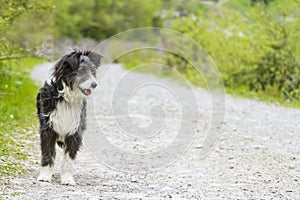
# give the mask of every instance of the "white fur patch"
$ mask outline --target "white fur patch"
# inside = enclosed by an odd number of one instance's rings
[[[70,158],[68,153],[66,154],[64,154],[63,163],[62,162],[61,177],[61,184],[66,185],[74,185],[76,184],[73,177],[73,173],[74,167],[73,168],[74,162],[71,158]]]
[[[68,134],[70,135],[74,134],[77,130],[80,124],[80,121],[82,106],[83,99],[80,90],[72,91],[69,87],[65,86],[63,92],[64,92],[64,96],[65,101],[61,101],[57,103],[56,109],[50,114],[49,121],[52,125],[52,128],[60,135],[64,135],[64,136]]]
[[[38,181],[49,182],[51,182],[51,180],[53,172],[53,167],[47,166],[43,166],[45,167],[41,167],[40,172],[38,179]]]

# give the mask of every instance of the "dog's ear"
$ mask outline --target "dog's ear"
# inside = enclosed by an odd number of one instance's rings
[[[97,68],[99,67],[101,63],[101,58],[104,57],[96,53],[92,52],[91,51],[88,55],[89,59],[95,64]]]
[[[74,69],[73,68],[78,65],[77,59],[74,59],[74,56],[72,54],[68,54],[68,55],[63,56],[55,65],[53,69],[52,76],[58,81],[62,79],[63,74],[71,73]]]
[[[54,66],[53,70],[52,75],[55,79],[55,82],[59,81],[62,77],[64,71],[64,67],[66,63],[66,61],[64,57],[62,57]]]

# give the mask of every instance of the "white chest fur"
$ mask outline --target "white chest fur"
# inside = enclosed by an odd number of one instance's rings
[[[56,109],[50,114],[50,123],[52,124],[52,128],[60,135],[65,135],[69,134],[70,135],[74,134],[77,130],[80,124],[81,113],[82,109],[82,99],[75,99],[71,102],[68,102],[64,100],[57,103]]]

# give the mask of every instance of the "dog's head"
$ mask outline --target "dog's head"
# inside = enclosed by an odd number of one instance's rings
[[[97,85],[96,76],[96,70],[100,65],[101,56],[99,54],[89,51],[74,51],[66,55],[65,55],[55,64],[53,73],[52,74],[53,78],[53,82],[62,87],[66,86],[70,88],[71,90],[76,91],[80,90],[81,95],[88,96],[92,94],[93,89],[95,89]],[[61,88],[62,90],[65,88]]]

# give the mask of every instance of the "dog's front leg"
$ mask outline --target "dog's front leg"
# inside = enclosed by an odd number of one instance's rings
[[[41,162],[41,168],[40,173],[38,179],[39,181],[50,182],[52,177],[54,163],[55,155],[56,155],[55,146],[57,138],[57,134],[48,127],[42,130],[40,130],[41,150],[41,157],[42,155]]]
[[[66,185],[74,185],[76,184],[73,177],[74,165],[74,161],[76,157],[78,151],[82,143],[82,139],[81,135],[77,132],[75,134],[68,136],[66,136],[65,141],[65,149],[63,161],[62,165],[61,176],[61,184]]]

